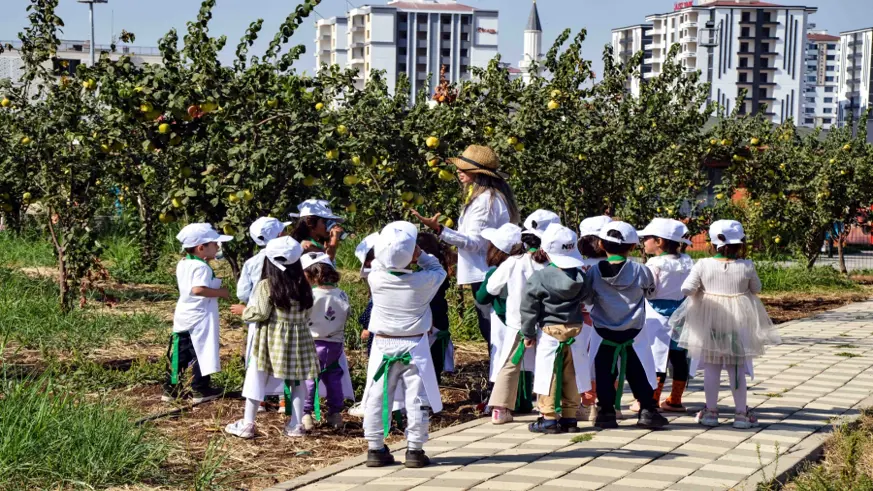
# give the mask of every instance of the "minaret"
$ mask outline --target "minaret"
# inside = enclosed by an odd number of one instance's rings
[[[523,59],[519,65],[522,72],[523,81],[528,84],[532,77],[532,66],[534,61],[539,62],[542,57],[541,49],[542,47],[542,30],[536,2],[536,0],[534,0],[525,31],[524,38],[524,54]],[[539,72],[539,68],[535,71]]]

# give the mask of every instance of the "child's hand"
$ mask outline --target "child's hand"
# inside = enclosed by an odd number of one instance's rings
[[[368,340],[370,336],[370,332],[367,330],[365,329],[361,331],[361,333],[360,337],[362,341],[366,341]]]
[[[230,309],[232,314],[240,316],[243,315],[244,311],[245,311],[246,305],[240,304],[234,304],[236,305],[231,305]]]
[[[536,342],[536,340],[535,339],[525,338],[524,340],[524,344],[525,348],[531,348],[535,346]]]

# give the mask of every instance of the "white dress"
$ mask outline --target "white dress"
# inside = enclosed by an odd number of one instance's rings
[[[690,357],[704,363],[732,366],[742,364],[749,368],[753,359],[764,354],[766,345],[777,344],[781,342],[778,332],[772,323],[763,304],[757,296],[761,289],[761,283],[753,263],[747,260],[723,261],[711,258],[698,261],[681,289],[689,297],[671,318],[671,324],[674,328],[673,337],[681,348],[688,349]]]

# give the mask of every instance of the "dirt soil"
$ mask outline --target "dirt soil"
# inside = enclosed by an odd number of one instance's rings
[[[809,317],[821,312],[833,309],[855,302],[864,301],[871,297],[871,293],[866,287],[864,291],[859,292],[831,293],[804,293],[773,295],[760,295],[774,324],[778,324]]]

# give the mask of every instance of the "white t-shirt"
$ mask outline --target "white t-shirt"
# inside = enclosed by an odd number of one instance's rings
[[[340,343],[344,343],[344,329],[350,310],[350,303],[347,294],[341,289],[334,287],[317,287],[313,289],[314,302],[309,319],[309,327],[312,337],[316,340]]]
[[[221,288],[221,280],[214,277],[213,270],[205,261],[185,258],[178,263],[176,273],[180,295],[175,310],[173,332],[187,332],[205,322],[213,323],[217,327],[219,311],[217,298],[210,298],[192,295],[191,290],[196,287]]]
[[[496,195],[492,202],[490,191],[486,191],[474,199],[466,208],[460,218],[457,231],[444,227],[440,237],[445,242],[458,248],[457,281],[459,285],[475,284],[483,281],[489,269],[486,259],[489,241],[481,236],[483,230],[489,228],[498,228],[510,221],[509,210],[504,200]]]
[[[487,288],[489,294],[497,296],[506,290],[506,326],[517,330],[521,330],[521,321],[520,306],[523,294],[527,281],[534,272],[543,269],[544,265],[538,263],[532,259],[531,254],[526,253],[520,256],[512,256],[502,263],[489,278]]]
[[[646,262],[646,266],[652,271],[655,281],[655,293],[649,300],[681,300],[686,297],[682,292],[682,286],[684,282],[690,274],[694,266],[694,262],[691,257],[685,254],[677,255],[668,255],[653,257]]]

